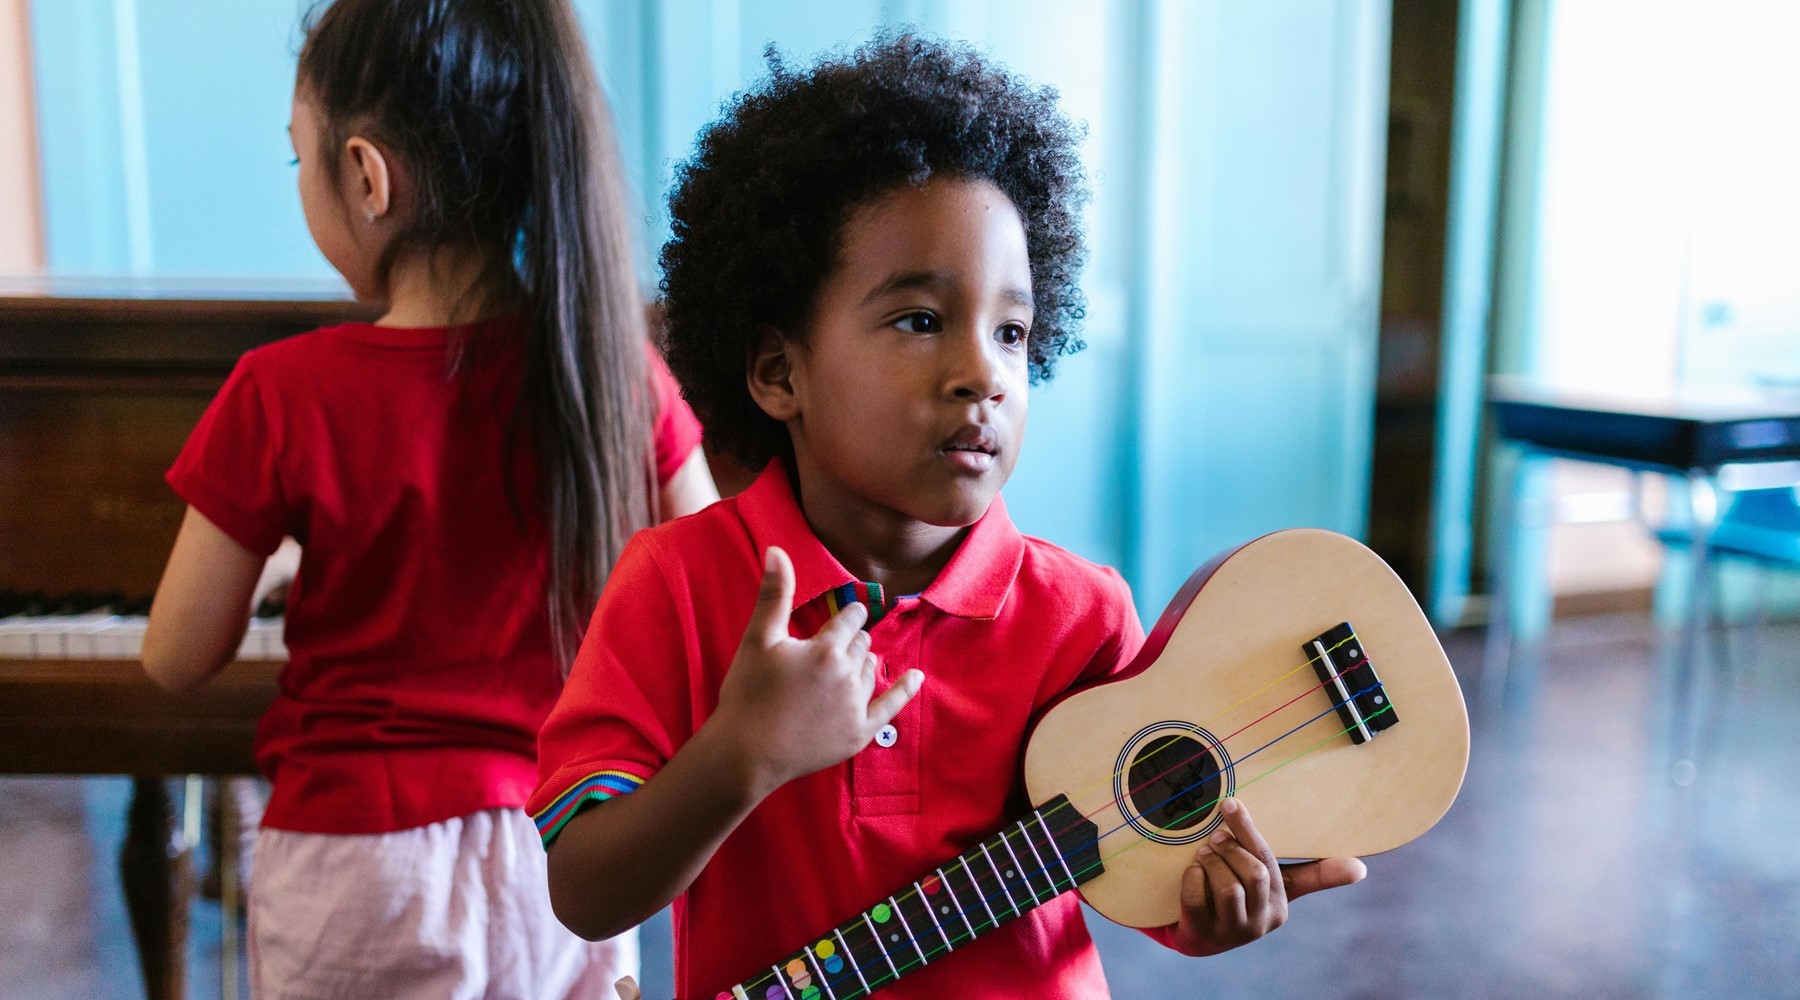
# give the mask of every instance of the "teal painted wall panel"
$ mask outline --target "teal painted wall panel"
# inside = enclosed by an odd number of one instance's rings
[[[133,0],[73,0],[67,3],[32,5],[49,264],[54,273],[171,278],[270,278],[329,281],[335,276],[310,243],[299,207],[287,135],[300,5],[197,0],[180,4],[144,3]]]
[[[158,274],[198,277],[254,277],[270,275],[330,279],[335,275],[311,242],[301,210],[287,132],[300,34],[297,23],[302,6],[286,0],[245,3],[240,0],[193,0],[172,4],[139,1],[138,14],[143,130],[146,141],[145,171],[154,269]],[[234,40],[196,59],[192,40],[220,35]]]
[[[1294,2],[1158,5],[1159,36],[1147,50],[1158,66],[1158,94],[1150,104],[1147,249],[1140,392],[1147,425],[1140,446],[1140,531],[1132,564],[1141,604],[1153,606],[1173,593],[1195,565],[1222,549],[1278,527],[1309,524],[1360,536],[1366,521],[1379,272],[1380,206],[1386,112],[1388,6],[1378,2]]]
[[[30,8],[44,205],[47,267],[59,274],[124,274],[133,269],[119,120],[119,57],[115,18],[111,3],[73,1],[63,5],[33,4]]]

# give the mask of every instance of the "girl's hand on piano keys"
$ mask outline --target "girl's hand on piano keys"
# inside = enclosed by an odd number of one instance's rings
[[[285,605],[287,592],[298,573],[301,551],[299,544],[292,537],[284,539],[276,551],[265,562],[251,595],[250,609],[253,614],[266,604],[279,606]]]

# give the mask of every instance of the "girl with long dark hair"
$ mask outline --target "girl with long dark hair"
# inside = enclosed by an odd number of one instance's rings
[[[360,299],[385,309],[377,322],[325,328],[248,352],[202,419],[167,478],[190,505],[153,606],[143,659],[151,677],[174,690],[196,686],[232,659],[266,558],[290,535],[302,552],[285,611],[289,663],[257,737],[257,757],[273,786],[256,851],[249,906],[252,974],[257,996],[598,996],[635,963],[635,940],[584,943],[561,929],[548,908],[542,849],[521,807],[535,782],[536,732],[557,695],[583,625],[624,542],[638,528],[700,508],[716,496],[697,448],[699,429],[649,342],[632,263],[623,176],[601,96],[568,0],[340,0],[309,15],[290,122],[305,218],[315,243]]]

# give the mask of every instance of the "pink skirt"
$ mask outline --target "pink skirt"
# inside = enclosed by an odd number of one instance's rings
[[[348,998],[557,998],[611,1000],[616,979],[638,971],[636,930],[603,942],[586,942],[566,930],[553,914],[548,896],[545,853],[533,823],[520,810],[485,810],[418,828],[378,835],[327,835],[263,828],[256,847],[248,907],[250,968],[253,996],[261,1000],[318,1000]]]

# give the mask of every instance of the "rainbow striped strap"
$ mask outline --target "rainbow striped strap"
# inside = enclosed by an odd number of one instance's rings
[[[590,804],[611,799],[632,792],[643,784],[644,779],[624,771],[608,770],[589,774],[571,786],[544,808],[532,816],[546,850],[569,820]]]

